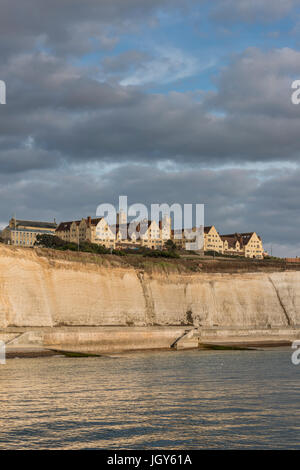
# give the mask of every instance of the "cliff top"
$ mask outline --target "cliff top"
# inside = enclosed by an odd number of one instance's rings
[[[154,258],[150,258],[135,254],[129,254],[124,256],[110,255],[106,254],[102,255],[87,253],[67,251],[61,251],[45,248],[36,248],[36,249],[11,246],[0,244],[0,256],[14,255],[28,257],[42,257],[51,260],[58,260],[71,262],[90,263],[100,265],[107,267],[132,268],[148,272],[157,271],[173,272],[190,274],[198,272],[217,273],[264,272],[300,271],[300,258],[298,263],[289,263],[282,259],[278,260],[272,259],[261,260],[229,258],[219,258],[213,259],[196,255],[186,255],[178,259]]]

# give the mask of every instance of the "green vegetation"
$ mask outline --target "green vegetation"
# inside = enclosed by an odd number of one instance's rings
[[[147,250],[144,254],[143,256],[154,258],[180,258],[180,255],[177,253],[173,251],[169,251],[153,250]]]
[[[169,239],[165,244],[166,249],[171,252],[175,252],[177,248],[175,242],[174,244],[173,240]]]
[[[205,256],[219,257],[226,258],[230,258],[243,259],[243,260],[247,259],[247,260],[251,258],[246,258],[243,256],[232,254],[223,254],[213,250],[208,250],[210,251],[205,251]]]
[[[107,248],[101,245],[95,244],[89,242],[85,242],[77,244],[76,243],[66,242],[56,236],[50,235],[37,235],[35,246],[40,247],[53,249],[61,251],[74,251],[86,253],[90,253],[102,255],[109,254],[113,254],[118,256],[135,255],[140,255],[145,257],[160,258],[181,258],[175,251],[168,251],[152,250],[144,247],[134,250],[133,249],[117,250]]]
[[[265,256],[264,259],[265,260],[274,260],[284,262],[285,262],[287,261],[283,258],[276,257],[268,255],[269,256]],[[299,261],[300,263],[300,258]]]
[[[50,235],[37,235],[37,239],[35,245],[35,246],[54,249],[62,251],[75,251],[91,253],[100,254],[110,254],[111,250],[104,247],[105,246],[89,243],[90,242],[85,242],[77,244],[76,243],[66,242],[56,236]]]

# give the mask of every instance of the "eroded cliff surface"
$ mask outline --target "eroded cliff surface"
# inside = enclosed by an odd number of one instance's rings
[[[0,251],[0,328],[12,326],[24,327],[57,326],[104,326],[191,325],[207,327],[270,328],[300,325],[300,271],[241,273],[189,273],[169,272],[163,269],[151,272],[143,271],[134,267],[71,261],[40,256],[33,250],[19,249],[1,246]]]

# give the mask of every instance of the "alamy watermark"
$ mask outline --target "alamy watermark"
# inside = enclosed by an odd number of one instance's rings
[[[6,104],[6,83],[2,80],[0,80],[0,104]]]
[[[4,365],[6,362],[6,352],[5,343],[2,341],[0,341],[0,365]]]
[[[292,354],[291,359],[293,365],[300,365],[300,340],[297,340],[292,343],[292,349],[296,349],[295,350]]]
[[[292,103],[295,105],[299,105],[300,103],[300,80],[296,80],[292,83],[291,88],[295,90],[292,94],[291,99]]]
[[[202,250],[204,245],[204,204],[186,204],[182,205],[177,203],[170,205],[166,203],[156,204],[151,204],[150,213],[147,206],[141,203],[135,203],[128,206],[128,196],[119,196],[119,206],[117,209],[113,204],[105,203],[98,205],[96,213],[97,217],[103,217],[107,222],[111,231],[116,235],[117,228],[122,226],[122,238],[127,238],[128,236],[132,239],[138,240],[145,234],[149,228],[149,222],[155,222],[161,226],[162,230],[162,236],[165,241],[171,238],[170,230],[173,230],[174,240],[186,240],[186,250]]]

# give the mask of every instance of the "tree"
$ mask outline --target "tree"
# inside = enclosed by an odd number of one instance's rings
[[[176,251],[176,247],[177,249],[175,242],[174,244],[173,240],[169,239],[165,244],[166,249],[169,251]]]
[[[66,244],[63,240],[58,237],[53,235],[43,234],[38,234],[36,238],[35,246],[45,247],[47,248],[62,249],[65,245]]]

